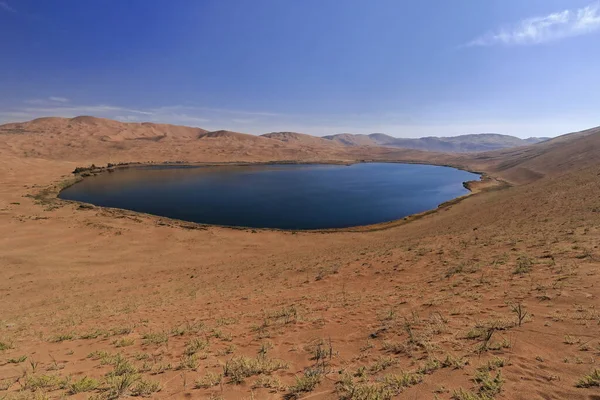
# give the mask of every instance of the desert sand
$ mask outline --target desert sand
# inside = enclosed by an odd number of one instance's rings
[[[140,395],[152,398],[243,399],[309,398],[314,399],[599,399],[600,311],[600,128],[577,133],[527,147],[476,154],[443,154],[368,146],[350,146],[296,134],[261,137],[231,132],[151,124],[128,124],[89,117],[69,119],[47,118],[0,128],[0,399],[90,398],[103,399]],[[55,199],[56,191],[72,178],[75,167],[124,162],[264,162],[277,160],[347,162],[366,160],[434,163],[484,172],[498,184],[409,221],[366,231],[294,232],[208,227],[125,211],[86,206]]]

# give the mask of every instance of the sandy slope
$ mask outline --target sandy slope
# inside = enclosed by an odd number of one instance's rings
[[[600,259],[600,133],[592,131],[513,151],[495,152],[466,157],[371,147],[322,147],[310,140],[285,141],[223,132],[209,136],[201,129],[148,124],[128,124],[85,118],[78,120],[47,119],[0,129],[0,301],[0,398],[58,398],[70,390],[91,389],[77,383],[84,375],[98,380],[101,388],[74,394],[73,398],[104,397],[128,378],[136,378],[124,394],[141,390],[143,380],[160,382],[161,390],[148,395],[153,398],[277,399],[309,385],[305,367],[317,372],[318,384],[297,396],[310,399],[365,398],[449,399],[462,389],[478,393],[485,385],[475,377],[501,377],[500,393],[481,392],[504,399],[596,399],[599,388],[577,388],[576,382],[595,368],[600,349],[599,275]],[[195,225],[122,211],[91,208],[31,197],[52,183],[69,178],[74,166],[123,161],[260,161],[283,160],[403,160],[448,163],[485,171],[516,184],[508,189],[482,192],[436,212],[392,228],[371,232],[301,233],[219,228],[195,229]],[[252,357],[261,369],[283,367],[265,375],[253,374],[239,384],[231,383],[240,356]],[[511,305],[522,304],[528,313],[519,327]],[[227,375],[216,386],[198,388],[223,373],[227,364]]]

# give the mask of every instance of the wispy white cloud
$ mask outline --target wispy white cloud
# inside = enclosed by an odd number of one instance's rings
[[[263,111],[254,111],[231,109],[218,108],[189,105],[174,105],[172,106],[165,106],[152,109],[153,112],[160,113],[168,112],[187,113],[214,113],[223,114],[240,115],[256,117],[269,117],[280,116],[283,114]]]
[[[65,103],[69,101],[69,99],[62,97],[60,97],[52,96],[48,99],[54,102],[56,102]]]
[[[16,13],[16,10],[9,5],[6,1],[0,1],[0,9],[4,10],[9,12]]]
[[[66,103],[70,100],[64,97],[50,96],[51,97],[40,99],[41,98],[35,99],[30,99],[23,101],[28,104],[39,105],[50,105],[58,103]]]
[[[59,106],[45,105],[47,106],[33,107],[25,107],[20,110],[33,114],[39,114],[49,116],[63,116],[67,117],[74,116],[86,115],[103,116],[107,113],[123,112],[146,115],[150,115],[153,113],[145,111],[130,109],[116,106],[106,105],[83,105],[63,106]]]
[[[467,47],[478,46],[509,45],[531,45],[540,44],[566,38],[588,34],[600,29],[600,2],[595,2],[585,7],[577,9],[568,9],[543,16],[539,16],[525,19],[514,25],[490,32],[466,44]]]

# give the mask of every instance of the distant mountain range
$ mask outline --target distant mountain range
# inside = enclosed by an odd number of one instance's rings
[[[0,125],[0,134],[13,133],[11,134],[40,133],[48,135],[56,140],[78,140],[73,143],[94,139],[107,143],[113,143],[125,148],[127,142],[150,142],[163,143],[175,140],[198,140],[205,143],[222,141],[251,144],[261,147],[276,143],[280,149],[283,142],[287,146],[307,146],[314,149],[320,148],[335,149],[368,146],[388,147],[435,152],[457,153],[478,152],[526,146],[548,140],[550,138],[535,138],[521,139],[513,136],[497,134],[474,134],[451,137],[427,137],[415,139],[397,138],[381,133],[365,134],[339,134],[321,137],[295,132],[277,132],[267,133],[259,136],[225,130],[211,131],[196,127],[189,127],[145,122],[141,123],[128,123],[88,116],[81,116],[73,118],[45,117],[26,122]],[[348,149],[352,151],[361,149]],[[38,147],[35,151],[41,151]]]
[[[473,134],[450,137],[425,137],[416,139],[400,138],[393,137],[382,133],[374,133],[369,135],[355,134],[341,134],[326,136],[324,138],[330,140],[349,146],[361,146],[365,145],[393,147],[413,149],[428,151],[445,152],[476,152],[494,150],[528,145],[537,143],[550,139],[548,138],[535,138],[521,139],[510,135],[494,134]]]

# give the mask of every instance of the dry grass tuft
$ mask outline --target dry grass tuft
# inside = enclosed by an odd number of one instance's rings
[[[286,369],[289,366],[285,362],[278,360],[270,359],[266,357],[259,356],[255,358],[242,356],[238,357],[234,357],[225,364],[223,375],[229,378],[231,383],[238,384],[244,382],[245,378],[252,376],[264,374],[270,374],[275,371],[282,369]]]

